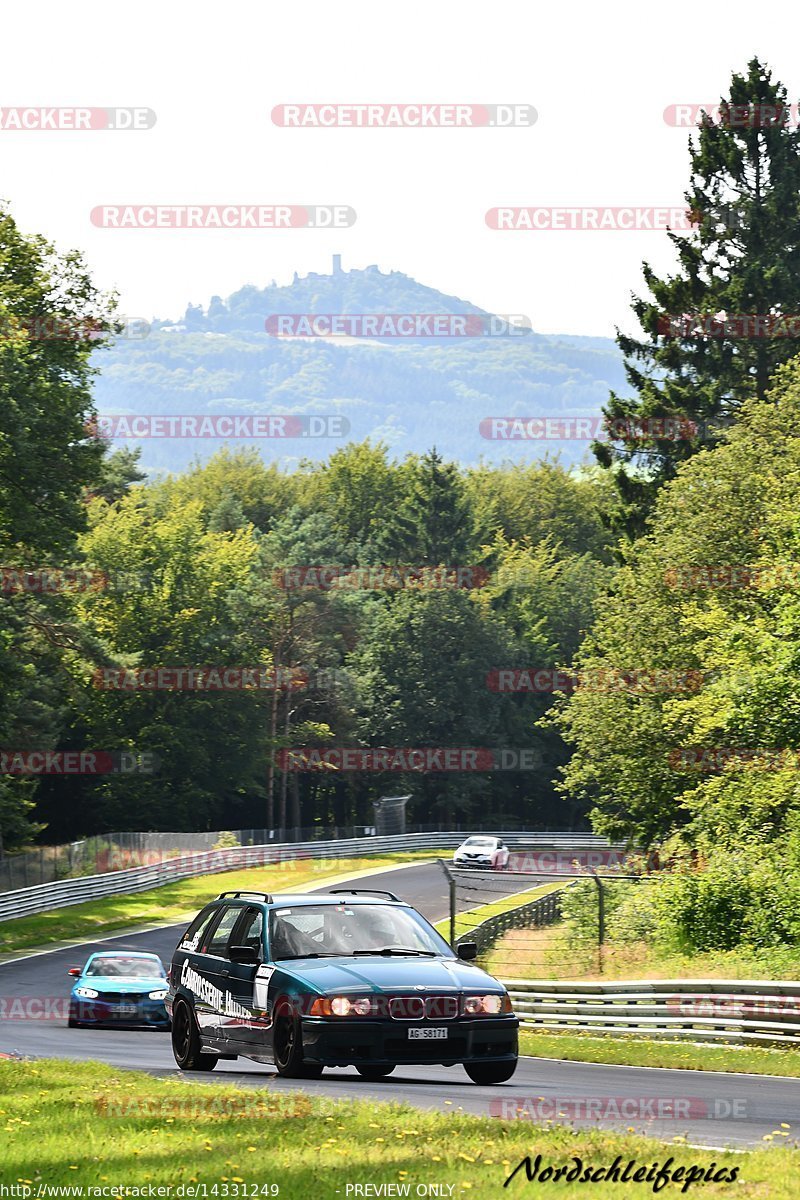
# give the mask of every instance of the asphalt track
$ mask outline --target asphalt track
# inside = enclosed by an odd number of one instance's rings
[[[512,1081],[497,1087],[473,1086],[460,1067],[399,1067],[387,1080],[368,1084],[351,1068],[327,1070],[320,1080],[283,1081],[269,1068],[244,1059],[220,1063],[212,1075],[185,1076],[201,1082],[314,1093],[347,1100],[366,1097],[403,1102],[425,1109],[566,1124],[574,1126],[632,1129],[664,1140],[683,1135],[693,1145],[716,1148],[764,1145],[763,1137],[789,1125],[788,1135],[774,1140],[793,1145],[800,1132],[800,1080],[762,1076],[600,1065],[523,1057]],[[64,1019],[11,1019],[0,1021],[0,1053],[102,1061],[119,1068],[132,1068],[177,1076],[168,1034],[146,1031],[67,1029]],[[69,993],[68,967],[81,964],[92,949],[119,946],[156,951],[167,961],[185,924],[142,933],[121,935],[83,945],[80,949],[59,949],[0,964],[0,995],[10,1013],[10,1002],[27,1003],[32,998],[63,998]],[[413,904],[431,920],[442,920],[448,913],[447,883],[437,864],[422,864],[354,881],[355,886],[389,889]],[[518,881],[494,879],[508,892],[520,889]],[[460,907],[469,908],[473,901],[465,898]]]

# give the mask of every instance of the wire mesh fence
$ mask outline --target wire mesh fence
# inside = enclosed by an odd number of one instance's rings
[[[509,979],[574,979],[603,974],[610,920],[615,933],[626,927],[624,906],[636,888],[639,909],[647,894],[637,892],[648,876],[632,873],[600,874],[577,863],[572,870],[555,873],[498,870],[454,869],[443,862],[450,886],[450,918],[439,927],[453,946],[465,941],[477,942],[479,964],[493,975]]]

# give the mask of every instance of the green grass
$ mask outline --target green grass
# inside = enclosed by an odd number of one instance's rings
[[[151,924],[177,922],[195,913],[210,899],[221,891],[247,888],[270,891],[299,890],[306,886],[315,886],[335,877],[346,877],[362,870],[383,867],[390,868],[410,861],[431,859],[430,852],[410,852],[345,859],[322,858],[287,861],[275,865],[194,877],[141,893],[110,897],[0,923],[0,954],[26,950],[66,940],[93,939],[109,933]]]
[[[642,1037],[607,1036],[578,1033],[553,1033],[522,1029],[520,1033],[520,1051],[524,1054],[575,1061],[721,1072],[733,1072],[800,1077],[800,1049],[777,1047],[699,1044],[691,1042],[661,1042]]]
[[[454,1103],[444,1114],[393,1104],[334,1100],[268,1090],[246,1091],[211,1082],[204,1084],[157,1078],[93,1063],[38,1062],[0,1062],[0,1181],[6,1186],[28,1181],[34,1196],[37,1184],[110,1187],[112,1196],[122,1195],[116,1188],[172,1185],[174,1200],[178,1185],[206,1185],[209,1196],[236,1196],[238,1188],[275,1184],[281,1200],[347,1200],[346,1184],[408,1184],[411,1197],[419,1184],[453,1185],[443,1195],[484,1197],[503,1195],[503,1182],[526,1155],[542,1155],[542,1165],[573,1167],[574,1156],[596,1168],[610,1165],[617,1155],[646,1167],[672,1158],[672,1167],[695,1165],[728,1172],[738,1167],[739,1181],[697,1184],[688,1195],[794,1200],[797,1195],[797,1160],[785,1147],[794,1131],[776,1129],[771,1146],[748,1154],[692,1149],[680,1138],[667,1145],[633,1133],[614,1133],[462,1115]],[[543,1188],[529,1185],[522,1170],[507,1188],[507,1195],[528,1196],[544,1194],[574,1195],[584,1189],[562,1179]],[[652,1184],[593,1183],[586,1193],[600,1199],[652,1195]],[[681,1195],[679,1183],[661,1192],[665,1196]],[[239,1104],[239,1115],[228,1115]]]

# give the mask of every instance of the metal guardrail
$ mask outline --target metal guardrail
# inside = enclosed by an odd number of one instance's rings
[[[0,850],[0,893],[27,888],[62,879],[148,865],[162,856],[213,850],[222,846],[257,846],[290,843],[322,842],[341,839],[349,840],[369,836],[386,836],[395,831],[362,825],[325,827],[317,826],[281,830],[251,829],[194,832],[184,831],[142,831],[110,832],[59,845],[40,845],[9,853]],[[422,834],[440,832],[436,824],[413,823],[406,826],[402,832]],[[572,833],[575,846],[596,846],[599,840],[592,834]],[[513,832],[520,834],[540,835],[545,839],[562,836],[563,830],[556,834],[522,826]],[[449,830],[465,837],[472,832],[495,832],[464,827],[460,822],[452,825]]]
[[[612,982],[524,980],[503,979],[524,1028],[563,1032],[571,1030],[629,1037],[638,1035],[658,1039],[686,1039],[697,1042],[773,1043],[800,1046],[800,982],[700,980],[616,981]]]
[[[406,850],[424,850],[455,849],[464,839],[464,832],[410,834],[276,844],[231,847],[203,852],[192,852],[169,857],[156,864],[53,882],[0,894],[0,922],[109,896],[141,892],[185,878],[243,868],[269,865],[306,858],[332,859]],[[585,834],[539,834],[502,832],[502,836],[511,849],[527,849],[542,846],[556,850],[615,849],[604,839]]]

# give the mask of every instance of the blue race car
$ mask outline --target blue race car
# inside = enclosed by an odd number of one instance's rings
[[[76,979],[70,995],[68,1027],[111,1025],[131,1027],[145,1026],[165,1030],[170,1029],[170,1021],[165,1005],[168,985],[164,966],[157,954],[143,952],[117,950],[93,952],[83,968],[73,966],[68,973]]]
[[[247,1057],[273,1065],[285,1077],[319,1077],[325,1067],[354,1066],[365,1079],[376,1080],[389,1075],[396,1066],[420,1064],[463,1065],[469,1077],[477,1084],[501,1084],[512,1077],[518,1062],[518,1022],[505,987],[471,962],[478,952],[475,943],[461,943],[455,951],[414,908],[390,894],[348,890],[304,895],[225,892],[197,915],[174,952],[169,972],[167,1008],[171,1015],[174,1059],[182,1070],[210,1071],[220,1059]]]

